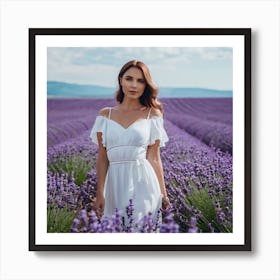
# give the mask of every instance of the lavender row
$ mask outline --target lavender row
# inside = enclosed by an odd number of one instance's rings
[[[212,145],[224,151],[232,152],[232,118],[231,99],[195,99],[191,98],[187,99],[173,98],[175,99],[163,99],[165,116],[165,120],[169,120],[192,135],[197,137],[208,145]],[[56,145],[70,139],[78,138],[90,129],[100,108],[114,105],[114,101],[110,99],[105,99],[75,100],[48,100],[48,147]]]
[[[171,198],[172,203],[176,212],[175,216],[181,227],[179,231],[186,232],[188,229],[187,220],[196,218],[197,223],[200,223],[200,229],[204,232],[212,231],[219,232],[232,232],[232,156],[228,153],[217,149],[211,148],[201,142],[196,138],[184,133],[180,133],[179,128],[169,122],[166,122],[166,127],[171,138],[166,148],[161,151],[165,180],[168,194]]]
[[[177,113],[170,113],[166,116],[168,120],[173,122],[174,124],[188,133],[194,136],[209,146],[213,146],[225,152],[228,152],[232,154],[232,125],[206,120],[203,120],[197,117],[186,115],[182,115],[179,119]]]
[[[162,99],[162,103],[165,105],[164,109],[167,114],[172,113],[178,113],[178,117],[183,115],[196,117],[200,119],[216,122],[228,124],[232,124],[232,98],[168,98],[166,99]]]

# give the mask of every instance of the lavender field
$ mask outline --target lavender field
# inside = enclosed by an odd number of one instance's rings
[[[152,221],[148,215],[140,225],[136,225],[141,232],[184,232],[188,233],[217,232],[232,232],[232,132],[232,98],[165,98],[161,100],[164,106],[164,117],[165,127],[170,140],[161,151],[162,160],[167,191],[173,207],[163,215],[163,222],[160,226],[157,221]],[[115,101],[110,99],[48,99],[48,129],[47,133],[48,153],[47,157],[48,169],[47,180],[48,202],[48,232],[133,232],[134,228],[123,228],[122,219],[117,210],[113,216],[100,222],[92,210],[92,205],[96,192],[96,170],[97,146],[90,141],[89,134],[96,116],[101,108],[108,106],[115,106]],[[133,201],[129,201],[126,215],[130,218],[133,211]]]

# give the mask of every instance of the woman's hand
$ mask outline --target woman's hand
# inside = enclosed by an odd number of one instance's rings
[[[162,199],[162,209],[165,210],[169,209],[171,206],[171,204],[168,197],[167,196],[163,196]]]
[[[96,213],[98,218],[101,219],[101,217],[102,217],[104,213],[105,201],[104,196],[101,194],[96,196],[96,199],[94,203],[93,208]]]

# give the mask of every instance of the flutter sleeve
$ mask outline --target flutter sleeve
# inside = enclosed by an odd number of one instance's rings
[[[166,142],[170,140],[169,139],[163,124],[163,118],[159,116],[155,116],[157,117],[153,117],[149,120],[151,120],[151,127],[150,134],[149,145],[154,145],[156,140],[160,140],[160,147],[164,147]]]
[[[90,137],[93,143],[97,144],[98,146],[97,132],[102,132],[102,143],[105,148],[106,146],[106,120],[104,116],[98,115],[96,118],[90,133]]]

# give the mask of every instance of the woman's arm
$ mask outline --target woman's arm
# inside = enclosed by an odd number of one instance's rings
[[[163,197],[162,204],[163,209],[165,209],[171,206],[167,193],[164,180],[163,170],[162,163],[160,155],[160,140],[156,140],[154,144],[149,146],[148,145],[147,154],[147,160],[149,161],[153,168],[157,176],[159,183],[161,191]],[[152,116],[157,116],[164,117],[159,109],[152,108]]]
[[[106,150],[102,143],[102,134],[101,132],[97,132],[97,136],[99,147],[98,151],[97,166],[97,190],[96,199],[93,207],[99,219],[103,216],[105,206],[104,189],[104,185],[108,167],[109,163],[107,155]]]
[[[94,205],[94,209],[96,212],[98,217],[101,218],[104,212],[105,203],[104,194],[104,185],[107,172],[109,164],[109,160],[108,160],[106,148],[103,146],[102,141],[102,132],[97,132],[98,146],[97,168],[97,192],[96,199]],[[98,113],[103,116],[107,114],[108,110],[109,109],[105,108]]]
[[[168,197],[166,190],[164,179],[162,163],[160,155],[160,147],[159,145],[160,141],[158,140],[157,139],[154,145],[148,146],[147,153],[147,160],[149,161],[153,168],[157,176],[159,183],[161,191],[163,197],[163,201],[162,205],[163,209],[165,209],[171,206]]]
[[[97,166],[97,179],[98,177],[97,186],[97,194],[102,194],[103,196],[104,185],[108,167],[109,163],[109,161],[107,155],[106,148],[103,146],[102,141],[102,134],[101,132],[97,132],[97,136],[99,147],[98,151]]]

